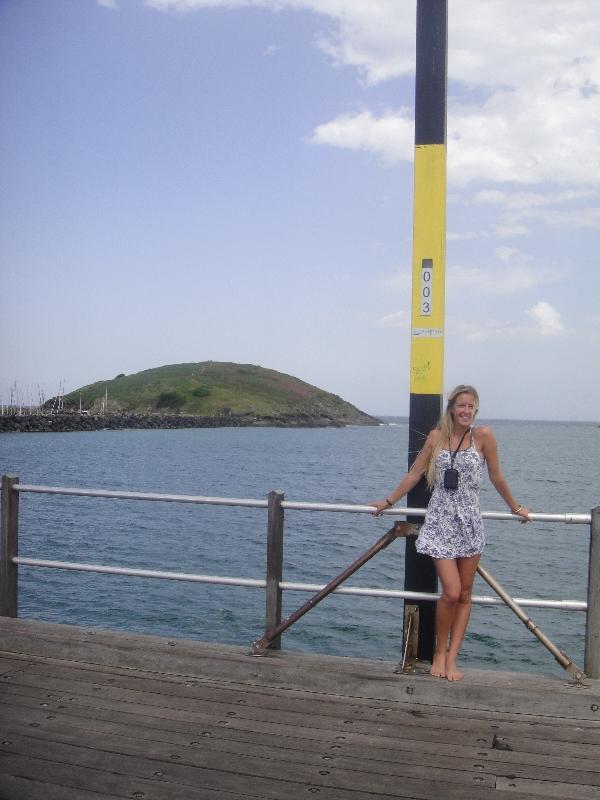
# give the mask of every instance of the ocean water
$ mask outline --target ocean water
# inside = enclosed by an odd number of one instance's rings
[[[141,430],[54,434],[5,434],[0,437],[0,471],[19,475],[22,483],[46,485],[264,499],[272,489],[283,491],[287,500],[361,504],[386,496],[406,469],[408,425],[399,419],[395,423],[373,428],[315,429],[248,428],[147,431]],[[266,548],[266,510],[21,494],[19,554],[29,557],[264,579]],[[243,645],[263,634],[264,592],[258,589],[165,581],[22,567],[20,582],[20,617]],[[499,444],[502,467],[515,496],[534,511],[586,513],[600,502],[600,426],[595,423],[528,422],[492,421]],[[589,530],[583,525],[486,521],[487,544],[482,563],[513,596],[585,600]],[[283,635],[285,649],[393,660],[400,660],[403,602],[389,599],[330,596]],[[390,527],[390,518],[287,510],[285,515],[284,580],[326,584],[376,541]],[[561,674],[561,668],[507,608],[475,605],[463,648],[462,662],[465,666]],[[530,609],[533,620],[578,665],[583,667],[584,613]],[[403,581],[404,544],[398,541],[377,556],[350,580],[349,585],[400,589]],[[487,479],[482,492],[482,509],[504,511],[504,505]],[[308,593],[284,592],[284,617],[308,600]],[[489,595],[492,591],[477,577],[474,594]]]

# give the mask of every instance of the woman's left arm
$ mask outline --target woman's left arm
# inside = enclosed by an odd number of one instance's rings
[[[529,521],[529,509],[528,509],[516,501],[501,470],[496,439],[490,428],[486,427],[482,427],[478,429],[480,449],[483,456],[486,462],[490,480],[497,491],[508,506],[511,512],[520,516],[524,522]]]

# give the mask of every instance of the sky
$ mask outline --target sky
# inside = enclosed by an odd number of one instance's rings
[[[336,394],[375,416],[408,413],[414,126],[415,0],[0,0],[0,313],[0,401],[7,402],[15,385],[23,402],[160,365],[211,360],[250,363],[288,373]],[[447,257],[444,389],[468,382],[479,388],[483,417],[600,421],[600,4],[594,0],[449,0]]]

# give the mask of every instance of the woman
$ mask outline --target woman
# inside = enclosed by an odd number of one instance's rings
[[[432,557],[441,586],[441,594],[436,607],[436,644],[431,670],[432,675],[454,681],[462,680],[463,674],[457,669],[457,658],[470,615],[472,587],[480,556],[484,546],[484,534],[479,502],[479,495],[484,461],[492,483],[511,511],[527,523],[530,511],[515,500],[501,471],[495,437],[488,426],[472,427],[480,404],[478,394],[472,386],[460,385],[450,393],[446,409],[436,428],[429,433],[423,448],[398,486],[382,501],[374,503],[374,516],[379,516],[384,509],[390,508],[416,486],[424,475],[433,491],[424,522],[417,539],[416,550]]]

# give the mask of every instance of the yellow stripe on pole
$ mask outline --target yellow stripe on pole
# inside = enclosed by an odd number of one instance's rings
[[[415,146],[412,293],[410,392],[414,394],[443,394],[445,278],[445,222],[446,200],[446,144],[428,144]]]

